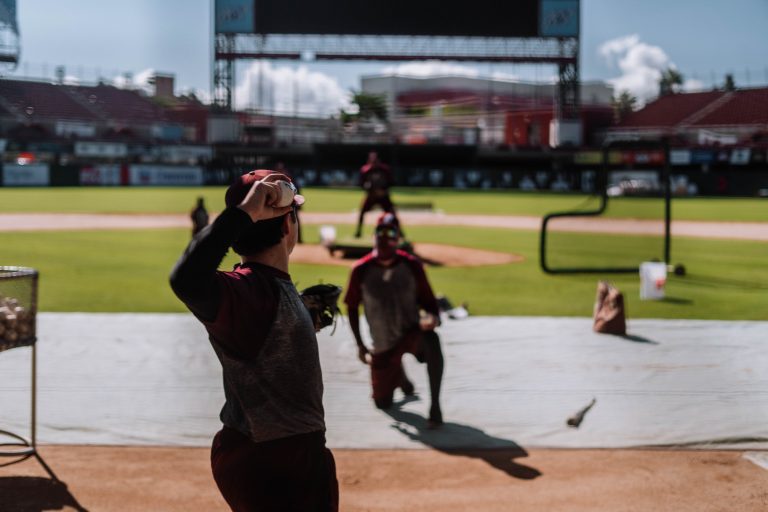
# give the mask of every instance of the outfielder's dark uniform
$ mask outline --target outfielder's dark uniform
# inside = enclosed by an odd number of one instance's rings
[[[390,168],[378,160],[372,163],[368,163],[360,168],[360,179],[362,188],[367,192],[366,196],[363,201],[361,208],[364,213],[371,210],[377,203],[386,212],[390,212],[394,211],[394,206],[389,195],[389,188],[393,185],[393,180]]]
[[[361,167],[360,172],[360,184],[366,194],[361,205],[357,228],[355,236],[360,237],[364,215],[375,206],[379,204],[383,211],[394,213],[395,210],[389,194],[389,189],[393,184],[393,179],[390,167],[376,159],[374,162],[368,163]]]
[[[192,241],[172,272],[171,285],[177,295],[204,325],[223,370],[225,403],[220,415],[223,427],[213,440],[211,460],[214,477],[224,497],[234,511],[336,511],[338,507],[338,487],[333,456],[325,446],[324,412],[322,402],[323,386],[314,324],[289,276],[275,268],[253,263],[239,265],[231,272],[216,271],[230,245],[252,221],[246,212],[234,207],[226,209],[213,224]]]

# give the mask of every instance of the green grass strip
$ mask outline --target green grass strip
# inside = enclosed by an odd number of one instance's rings
[[[768,244],[758,242],[681,239],[673,241],[673,261],[685,263],[690,275],[685,277],[671,276],[667,286],[667,301],[639,301],[639,278],[635,275],[546,275],[538,267],[538,234],[534,232],[486,229],[427,227],[410,227],[408,233],[410,238],[417,241],[458,245],[520,254],[526,259],[521,263],[483,267],[429,268],[428,272],[436,292],[445,294],[455,303],[468,302],[473,315],[495,315],[590,316],[597,279],[608,278],[626,293],[629,318],[682,318],[740,320],[768,320],[766,301],[768,294]],[[169,272],[188,241],[188,229],[0,233],[0,264],[30,266],[41,270],[40,307],[41,311],[123,312],[181,312],[185,308],[173,295],[167,283]],[[655,237],[639,237],[562,233],[557,240],[559,263],[564,265],[593,264],[599,255],[611,254],[625,262],[635,262],[646,256],[639,249]],[[322,281],[346,285],[349,270],[344,267],[301,264],[291,266],[291,276],[301,288]],[[318,241],[317,229],[305,227],[305,237],[309,242]],[[339,227],[339,237],[350,236],[351,226]],[[231,252],[223,266],[229,268],[237,260]]]
[[[75,187],[71,188],[0,188],[0,213],[33,212],[90,213],[136,213],[185,214],[191,210],[198,196],[204,197],[208,208],[212,213],[223,209],[224,187],[154,188],[132,187]],[[432,203],[435,208],[451,214],[471,214],[540,216],[557,211],[597,208],[597,197],[578,194],[528,193],[516,191],[492,191],[410,188],[396,188],[393,193],[394,202],[404,205],[411,203]],[[768,222],[768,200],[757,198],[675,198],[672,203],[673,220]],[[362,199],[361,191],[354,189],[307,188],[302,192],[307,196],[306,212],[349,212],[357,210]],[[611,218],[663,219],[663,200],[655,198],[611,198],[605,216]]]

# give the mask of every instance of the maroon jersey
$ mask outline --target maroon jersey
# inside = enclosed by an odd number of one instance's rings
[[[397,345],[405,335],[417,329],[419,325],[419,310],[422,309],[434,315],[439,315],[438,305],[421,263],[417,258],[398,249],[393,265],[385,266],[378,261],[373,252],[359,260],[353,268],[344,301],[350,309],[356,309],[362,303],[373,343],[373,353],[377,354],[390,349]]]
[[[360,170],[361,176],[361,186],[370,193],[374,192],[377,193],[386,192],[392,184],[392,177],[390,168],[386,165],[378,161],[364,165]]]

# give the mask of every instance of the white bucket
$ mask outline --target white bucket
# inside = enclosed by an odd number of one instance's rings
[[[665,295],[665,288],[667,272],[667,267],[666,263],[660,262],[642,262],[639,270],[640,278],[640,300],[654,300],[663,299]]]

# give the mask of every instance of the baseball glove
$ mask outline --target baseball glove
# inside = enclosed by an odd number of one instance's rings
[[[335,331],[335,317],[340,311],[337,302],[342,291],[341,287],[331,284],[319,284],[303,289],[300,295],[313,320],[316,331],[320,331],[324,327],[334,324],[334,330],[331,334]]]

